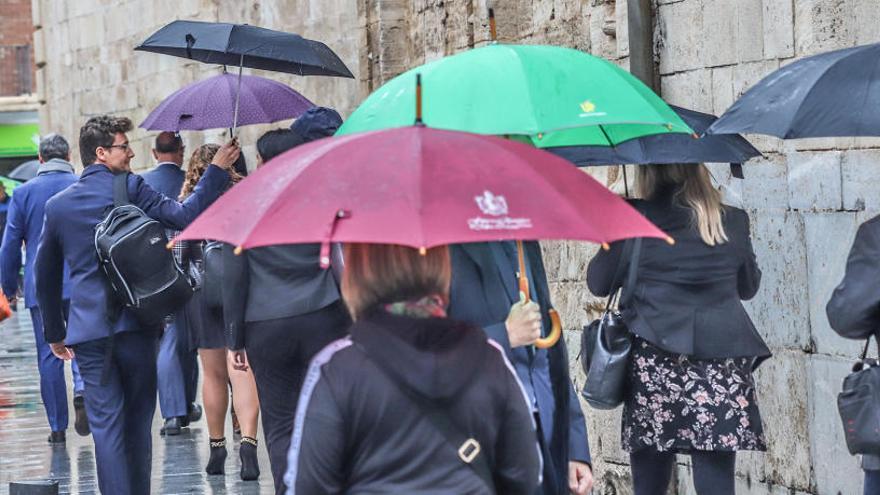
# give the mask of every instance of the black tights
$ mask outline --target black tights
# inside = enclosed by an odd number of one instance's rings
[[[735,452],[708,451],[691,451],[694,485],[698,495],[734,495],[735,467]],[[635,495],[662,495],[666,494],[675,461],[675,453],[667,452],[659,452],[649,447],[630,454],[630,459]]]

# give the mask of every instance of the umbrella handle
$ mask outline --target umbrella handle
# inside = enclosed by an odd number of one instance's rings
[[[561,330],[562,326],[560,318],[557,311],[551,307],[547,310],[551,321],[551,330],[547,337],[538,338],[534,344],[537,348],[544,349],[554,346],[559,340],[562,334]],[[524,251],[522,241],[518,240],[517,244],[518,262],[519,266],[518,281],[519,289],[525,296],[526,301],[530,300],[529,282],[527,277],[524,256]]]

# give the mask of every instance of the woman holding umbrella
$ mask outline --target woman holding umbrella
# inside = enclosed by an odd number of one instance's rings
[[[210,457],[205,469],[208,475],[223,474],[227,450],[224,430],[229,398],[228,383],[232,385],[234,408],[241,427],[242,437],[240,449],[241,466],[240,475],[242,480],[254,480],[260,476],[256,450],[259,409],[259,402],[253,374],[248,370],[235,370],[227,355],[222,314],[207,306],[207,302],[201,291],[197,291],[184,310],[194,347],[198,349],[202,364],[204,381],[202,388],[204,408],[209,431]],[[180,198],[184,199],[190,195],[219,147],[214,144],[204,144],[194,151],[189,163]],[[203,242],[192,241],[178,245],[182,252],[181,257],[185,267],[192,267],[199,272],[203,270]],[[243,178],[233,170],[230,174],[234,184]]]
[[[639,260],[635,286],[626,289],[634,295],[621,311],[629,329],[634,335],[623,414],[622,443],[630,455],[635,495],[665,494],[677,452],[692,456],[695,488],[698,494],[733,495],[735,455],[737,450],[766,450],[752,371],[771,354],[740,302],[756,295],[761,277],[749,235],[749,218],[743,210],[722,205],[720,195],[712,186],[707,168],[701,164],[687,165],[651,165],[638,168],[638,187],[643,200],[634,200],[632,205],[676,240],[675,246],[645,239],[639,256],[623,257],[623,243],[614,243],[610,250],[598,254],[588,266],[587,283],[593,293],[604,297],[614,292],[615,272],[623,273],[631,259]]]

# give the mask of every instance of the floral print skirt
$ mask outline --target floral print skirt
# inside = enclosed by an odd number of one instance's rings
[[[624,450],[631,452],[651,446],[659,451],[686,452],[695,450],[710,451],[766,450],[766,446],[752,372],[752,358],[737,358],[701,360],[667,352],[636,336],[634,340],[628,375],[628,389],[623,409],[622,442]]]

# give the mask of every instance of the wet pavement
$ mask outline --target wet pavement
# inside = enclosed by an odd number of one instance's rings
[[[0,323],[0,494],[8,494],[10,481],[54,479],[60,483],[60,493],[83,494],[97,493],[94,450],[91,437],[80,437],[74,432],[72,399],[69,395],[70,421],[66,445],[51,447],[47,442],[49,429],[39,392],[39,379],[32,327],[28,312],[22,309],[7,321]],[[208,433],[204,418],[185,429],[181,435],[166,438],[159,435],[161,420],[157,406],[153,431],[152,494],[246,494],[273,493],[271,474],[262,434],[258,451],[261,473],[259,481],[243,482],[238,478],[239,461],[237,448],[231,448],[226,463],[226,476],[207,476],[204,471],[208,453]],[[226,424],[227,438],[231,438],[231,424]],[[69,364],[65,371],[71,384]]]

